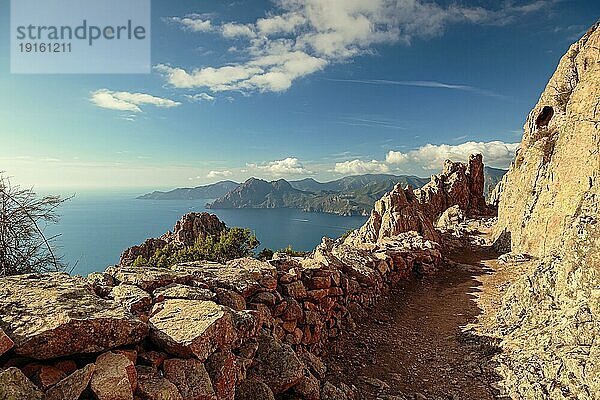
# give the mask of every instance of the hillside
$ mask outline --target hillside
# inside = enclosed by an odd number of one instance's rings
[[[389,191],[398,183],[404,186],[408,184],[417,184],[421,187],[425,180],[420,178],[388,175],[361,175],[363,176],[348,177],[328,183],[320,183],[310,178],[301,181],[289,182],[282,179],[277,181],[269,182],[260,179],[252,178],[222,197],[207,205],[211,209],[244,208],[292,208],[299,209],[309,212],[322,212],[348,216],[369,214],[376,200]]]
[[[153,200],[187,200],[210,199],[218,198],[224,195],[238,186],[238,183],[231,181],[223,181],[213,184],[191,188],[178,188],[167,192],[161,191],[156,191],[139,196],[138,199]]]

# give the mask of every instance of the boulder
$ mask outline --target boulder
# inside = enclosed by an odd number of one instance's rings
[[[200,361],[193,359],[169,359],[164,362],[163,369],[166,378],[176,386],[184,400],[218,400],[214,390],[209,376],[204,366]]]
[[[95,364],[88,364],[83,368],[76,371],[59,382],[45,393],[45,400],[78,400],[87,387],[95,370]]]
[[[33,382],[39,388],[44,391],[50,387],[54,385],[63,379],[67,376],[63,371],[55,367],[51,366],[44,365],[39,367],[33,375],[29,377]]]
[[[450,230],[455,228],[461,223],[465,221],[464,213],[458,205],[455,205],[445,210],[437,221],[436,227],[440,229]]]
[[[203,261],[184,263],[173,266],[172,269],[181,273],[186,273],[192,275],[194,279],[205,284],[211,289],[223,288],[237,292],[246,298],[262,290],[275,290],[277,283],[277,272],[275,268],[269,264],[261,261],[249,258],[243,258],[230,261],[225,265],[213,262]]]
[[[32,358],[43,359],[55,358],[75,354],[100,352],[108,349],[141,341],[147,335],[147,325],[132,315],[115,302],[102,299],[93,293],[82,277],[72,277],[65,273],[52,273],[48,274],[33,274],[0,278],[0,326],[11,338],[15,343],[14,351],[20,355]]]
[[[176,356],[187,358],[194,356],[203,361],[218,348],[229,348],[236,338],[236,334],[233,327],[231,314],[224,308],[211,301],[171,299],[156,304],[152,311],[150,321],[150,334],[153,341],[164,350]]]
[[[209,356],[205,364],[212,383],[212,385],[219,400],[233,400],[234,398],[237,378],[240,373],[240,365],[236,362],[236,358],[230,351],[217,351]]]
[[[274,394],[268,386],[264,383],[259,380],[250,378],[243,381],[237,386],[235,394],[235,400],[275,400]]]
[[[0,328],[0,356],[12,349],[14,345],[14,342],[8,337],[4,331]]]
[[[152,305],[152,298],[148,293],[136,286],[127,284],[121,284],[113,288],[110,293],[109,296],[126,309],[131,312],[142,312]]]
[[[198,287],[194,287],[175,283],[156,289],[153,293],[154,298],[158,301],[162,301],[165,299],[175,299],[198,300],[213,300],[216,298],[216,294],[208,289]]]
[[[0,399],[13,400],[42,400],[43,394],[18,368],[12,367],[0,372]]]
[[[260,335],[258,342],[259,345],[255,357],[255,361],[248,372],[249,377],[258,379],[265,383],[276,395],[285,391],[299,383],[304,378],[304,366],[290,346],[282,343],[273,337],[265,335]]]
[[[137,386],[137,376],[134,364],[125,355],[109,352],[101,355],[97,358],[95,365],[95,369],[91,379],[90,387],[94,395],[97,400],[133,400],[133,394]]]
[[[122,285],[134,285],[147,292],[150,293],[159,288],[175,283],[180,283],[184,284],[192,282],[192,278],[190,274],[175,271],[165,268],[143,267],[124,267],[114,266],[106,269],[106,273],[110,274],[116,281]]]
[[[146,400],[183,400],[183,398],[175,384],[161,376],[153,369],[150,367],[137,366],[138,384],[136,395]]]

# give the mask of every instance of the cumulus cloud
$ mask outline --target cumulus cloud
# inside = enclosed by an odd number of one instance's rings
[[[376,160],[366,161],[356,159],[354,160],[336,163],[334,168],[334,172],[344,175],[357,175],[373,173],[390,173],[390,167],[384,163],[380,162]]]
[[[248,39],[244,61],[222,66],[198,68],[187,71],[181,68],[161,65],[157,68],[173,86],[185,88],[196,87],[207,87],[213,90],[271,91],[275,92],[287,90],[295,80],[314,73],[333,63],[346,61],[358,55],[371,53],[374,45],[401,42],[409,44],[416,38],[427,38],[441,35],[449,24],[466,23],[498,25],[508,24],[520,15],[537,12],[549,6],[554,0],[537,0],[518,7],[508,2],[494,9],[462,6],[455,3],[445,6],[422,0],[275,0],[276,10],[250,24],[228,22],[215,29],[209,20],[193,17],[171,19],[192,30],[203,31],[213,30],[220,32],[224,38]],[[411,82],[413,86],[446,87],[450,86],[431,86],[431,82]],[[456,89],[472,91],[475,89],[464,86]]]
[[[507,168],[515,157],[515,153],[520,143],[505,143],[500,141],[482,142],[475,142],[472,141],[457,145],[449,145],[445,144],[439,145],[428,144],[418,149],[406,152],[389,151],[386,157],[386,164],[398,167],[419,167],[423,170],[428,171],[436,171],[440,169],[446,159],[451,159],[454,161],[466,161],[470,154],[482,154],[486,165],[499,168]]]
[[[179,24],[185,29],[195,32],[210,32],[214,28],[210,19],[204,19],[200,16],[196,15],[189,15],[182,18],[178,17],[174,17],[168,18],[168,21]]]
[[[252,38],[256,36],[256,34],[253,29],[253,25],[251,24],[226,23],[222,27],[222,33],[224,37],[228,38],[243,37]]]
[[[207,178],[222,178],[229,177],[233,175],[233,172],[229,170],[215,171],[217,170],[212,170],[207,174]]]
[[[168,99],[158,97],[143,93],[117,92],[106,89],[101,89],[91,92],[90,101],[98,107],[114,110],[138,113],[142,111],[140,106],[145,105],[150,105],[163,108],[172,108],[180,105],[181,103]]]
[[[185,97],[191,101],[199,101],[197,102],[204,101],[214,101],[215,97],[210,95],[206,93],[197,93],[199,94],[189,95],[185,95]]]
[[[276,177],[295,175],[308,175],[313,173],[305,168],[302,162],[298,159],[294,157],[288,157],[287,159],[272,161],[262,165],[254,164],[247,164],[247,171],[251,171],[253,170],[263,172]]]

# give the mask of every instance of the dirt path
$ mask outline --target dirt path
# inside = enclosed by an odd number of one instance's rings
[[[356,332],[333,342],[325,357],[330,381],[341,381],[355,385],[359,392],[358,399],[475,399],[479,400],[494,399],[497,392],[495,384],[499,379],[494,373],[490,359],[497,349],[492,338],[474,335],[471,330],[466,331],[466,326],[475,322],[481,311],[475,300],[483,282],[494,276],[494,253],[484,248],[465,250],[449,257],[452,261],[445,264],[438,273],[420,279],[414,278],[399,285],[359,322]]]

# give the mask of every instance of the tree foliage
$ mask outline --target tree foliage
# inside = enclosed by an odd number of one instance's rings
[[[234,227],[223,231],[218,235],[199,236],[193,246],[185,247],[175,244],[169,244],[156,251],[154,255],[149,259],[139,256],[133,263],[134,267],[146,266],[153,267],[169,267],[179,263],[204,260],[223,263],[236,258],[249,257],[254,255],[254,251],[260,244],[256,236],[248,229]]]
[[[44,234],[44,226],[49,223],[56,223],[58,219],[57,208],[66,200],[56,196],[39,196],[31,189],[23,189],[16,185],[12,185],[9,178],[0,171],[0,276],[4,276],[31,273],[58,271],[67,268],[57,253],[54,243],[57,236],[47,238]]]

